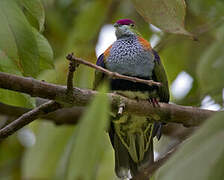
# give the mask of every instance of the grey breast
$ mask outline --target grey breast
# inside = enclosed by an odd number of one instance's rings
[[[152,54],[148,51],[143,48],[139,42],[136,36],[131,36],[127,37],[123,37],[114,42],[110,51],[110,54],[106,62],[106,68],[112,71],[131,76],[146,77],[147,77],[151,78],[153,69],[154,67],[154,58]]]

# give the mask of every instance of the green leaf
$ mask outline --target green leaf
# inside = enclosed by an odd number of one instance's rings
[[[17,3],[13,0],[1,0],[0,3],[0,49],[5,55],[11,59],[23,75],[28,76],[36,77],[39,72],[39,67],[38,50],[36,40],[31,27],[25,17],[21,9],[19,8]]]
[[[35,107],[35,99],[31,98],[29,95],[16,92],[8,90],[2,89],[0,89],[0,102],[2,103],[9,104],[9,105],[22,107],[33,108]]]
[[[35,107],[35,100],[28,95],[16,92],[10,91],[11,90],[0,89],[0,102],[14,106],[17,106],[31,108]],[[0,71],[14,74],[18,75],[22,75],[18,68],[17,67],[14,63],[4,52],[0,50]]]
[[[136,9],[147,22],[152,24],[163,30],[167,32],[180,34],[191,35],[188,31],[185,30],[184,24],[186,5],[184,0],[149,0],[145,1],[141,0],[131,0],[134,4]]]
[[[41,0],[19,0],[19,1],[33,17],[38,21],[39,26],[39,30],[41,33],[44,29],[45,15],[44,8],[42,4]]]
[[[11,58],[8,57],[7,54],[0,49],[0,71],[3,72],[10,73],[18,75],[20,75],[21,77],[22,73],[20,71],[20,70]]]
[[[197,69],[199,80],[201,90],[203,94],[210,94],[215,100],[221,104],[223,100],[222,99],[222,93],[224,86],[224,75],[223,71],[224,67],[224,53],[223,49],[224,37],[224,26],[222,26],[218,29],[217,36],[217,40],[212,44],[209,47],[202,55],[200,59],[200,63],[198,65]]]
[[[51,69],[54,67],[53,60],[53,51],[49,43],[45,37],[41,34],[34,28],[32,28],[37,42],[38,50],[39,54],[40,70]]]
[[[94,180],[96,176],[97,164],[99,160],[102,153],[103,144],[102,143],[103,137],[108,123],[109,113],[109,104],[108,97],[101,92],[101,93],[97,94],[88,108],[87,111],[81,119],[77,130],[74,135],[75,140],[74,144],[73,149],[69,157],[69,160],[67,172],[67,177],[64,179],[73,180],[80,180],[78,179],[87,180]],[[102,91],[105,92],[105,90]]]
[[[223,167],[224,167],[223,155],[224,153],[224,145],[223,141],[224,135],[224,123],[223,119],[224,117],[224,113],[222,112],[215,115],[208,119],[206,123],[190,138],[185,141],[174,155],[156,172],[156,180],[172,180],[176,179],[187,180],[191,179],[192,180],[219,180],[223,179],[224,175]]]

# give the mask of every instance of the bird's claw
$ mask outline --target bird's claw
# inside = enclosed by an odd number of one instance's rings
[[[155,98],[149,98],[148,100],[150,103],[150,105],[151,103],[154,108],[159,107],[160,107],[160,106],[157,99]]]

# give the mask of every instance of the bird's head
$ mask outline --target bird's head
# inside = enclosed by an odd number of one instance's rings
[[[116,29],[115,33],[118,39],[119,38],[125,36],[135,35],[136,34],[135,29],[135,22],[129,19],[120,19],[122,20],[118,20],[114,25],[115,29]]]

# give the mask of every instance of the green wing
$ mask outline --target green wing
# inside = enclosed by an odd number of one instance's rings
[[[159,56],[155,50],[153,50],[154,57],[155,57],[154,61],[155,63],[153,75],[153,80],[158,81],[156,82],[161,82],[163,86],[159,87],[158,92],[159,98],[160,96],[160,101],[163,102],[169,102],[169,90],[167,77],[166,73]]]

